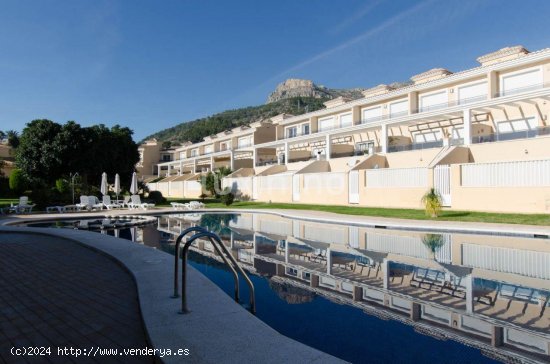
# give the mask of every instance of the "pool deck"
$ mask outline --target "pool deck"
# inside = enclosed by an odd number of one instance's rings
[[[91,249],[90,255],[100,254],[115,261],[130,273],[135,283],[144,328],[148,337],[147,348],[170,349],[173,353],[180,349],[189,349],[189,356],[173,355],[160,358],[161,362],[170,363],[182,362],[201,363],[253,362],[272,363],[289,362],[312,363],[343,363],[343,361],[280,334],[236,303],[218,287],[195,269],[188,267],[188,306],[192,313],[184,315],[179,314],[181,300],[171,298],[173,291],[173,256],[149,247],[98,233],[76,230],[0,226],[0,237],[19,235],[36,242],[39,235],[40,242],[60,239],[69,240],[81,250]],[[62,282],[70,271],[56,270],[48,279],[53,282]],[[20,265],[20,255],[11,257],[12,264]],[[87,295],[92,298],[101,293],[91,288]],[[29,270],[38,275],[48,273],[39,268]],[[32,324],[40,325],[39,316],[31,316]],[[94,271],[83,270],[82,273],[94,278]],[[79,257],[72,255],[73,264],[80,265]],[[42,254],[35,259],[49,259],[52,255]],[[85,300],[81,304],[94,305],[93,301]],[[22,315],[15,315],[11,320],[23,319]],[[71,215],[53,215],[58,218],[67,218]],[[136,343],[126,347],[141,348]],[[16,281],[10,282],[14,287],[20,286]],[[0,256],[5,248],[0,244]],[[135,335],[135,330],[129,330],[128,334]],[[107,347],[105,342],[96,346]],[[40,303],[36,309],[43,309]],[[57,330],[54,324],[51,330]]]

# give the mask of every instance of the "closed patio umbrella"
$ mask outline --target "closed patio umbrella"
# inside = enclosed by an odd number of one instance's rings
[[[138,191],[137,176],[135,171],[132,176],[132,179],[130,189],[130,193],[133,195],[137,194]]]
[[[117,201],[119,198],[119,194],[121,190],[120,185],[120,178],[118,172],[115,176],[114,189],[114,191],[116,195]]]
[[[100,192],[101,190],[102,195],[106,195],[108,192],[107,175],[105,172],[102,175],[101,183],[100,188]]]

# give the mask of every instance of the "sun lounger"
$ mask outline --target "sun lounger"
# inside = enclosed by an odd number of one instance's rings
[[[32,212],[32,208],[36,205],[34,204],[29,204],[28,201],[28,197],[26,196],[21,196],[18,204],[10,207],[9,211],[14,212],[17,214],[30,213]]]
[[[78,211],[85,210],[87,210],[89,206],[89,203],[88,196],[83,195],[81,196],[80,197],[80,203],[78,203],[75,205]]]
[[[131,197],[131,201],[129,204],[130,209],[136,209],[140,208],[144,210],[146,210],[155,206],[155,204],[147,203],[142,203],[139,195],[132,195]]]
[[[109,195],[104,195],[102,199],[102,203],[104,207],[108,210],[110,210],[116,208],[120,208],[123,206],[119,204],[111,201],[111,199]]]

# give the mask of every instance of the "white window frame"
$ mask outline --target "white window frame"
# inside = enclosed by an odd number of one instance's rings
[[[349,127],[354,125],[353,115],[352,112],[349,112],[345,113],[339,114],[338,119],[338,126],[342,128],[345,127]],[[342,125],[342,117],[346,117],[344,116],[350,116],[351,123],[348,125]]]
[[[213,147],[212,145],[208,145],[204,147],[204,154],[211,154],[213,151]]]
[[[461,84],[456,86],[454,91],[456,95],[457,104],[461,105],[469,103],[467,102],[461,102],[460,95],[460,89],[467,87],[476,86],[476,85],[485,84],[486,89],[484,94],[482,95],[477,95],[480,96],[485,96],[486,99],[488,96],[488,85],[489,81],[487,80],[475,80],[477,81],[472,81],[467,83]],[[478,96],[473,96],[476,97]],[[467,100],[469,99],[464,99]]]
[[[504,84],[504,79],[511,76],[515,76],[519,74],[525,73],[529,73],[535,71],[539,71],[541,75],[541,85],[543,85],[544,81],[544,70],[542,64],[541,66],[537,66],[525,69],[523,69],[512,72],[501,74],[499,76],[499,90],[498,94],[502,96],[506,96],[503,86]]]
[[[443,103],[441,104],[436,104],[429,106],[428,105],[429,110],[424,110],[425,107],[422,104],[422,100],[427,97],[433,96],[433,95],[445,93],[446,99],[448,104],[449,96],[449,91],[446,87],[445,89],[439,89],[439,90],[419,95],[418,103],[419,109],[420,112],[436,110],[440,109],[445,107],[446,106],[434,107],[436,106],[443,105]]]
[[[329,116],[321,118],[318,119],[318,131],[320,132],[334,129],[335,127],[335,123],[336,119],[334,115],[330,116]],[[321,128],[321,123],[324,121],[328,121],[330,120],[332,124],[329,128]]]
[[[191,157],[195,157],[199,155],[199,148],[195,148],[191,150],[190,153]]]
[[[390,118],[408,115],[409,107],[409,102],[408,98],[403,98],[405,99],[396,100],[392,102],[388,103],[388,111]],[[405,113],[401,112],[396,113],[401,115],[393,116],[391,111],[392,105],[398,104],[400,103],[405,103],[407,104],[407,108],[405,111]]]
[[[251,136],[245,136],[243,137],[239,137],[237,140],[237,147],[240,148],[244,148],[252,146],[252,140]],[[241,142],[241,141],[244,141],[242,145]]]
[[[380,121],[382,118],[382,105],[377,105],[379,106],[370,107],[361,109],[361,116],[363,124],[365,122],[374,121],[372,122]],[[370,119],[366,119],[364,115],[365,115],[365,112],[373,110],[375,110],[378,109],[380,110],[379,116]]]

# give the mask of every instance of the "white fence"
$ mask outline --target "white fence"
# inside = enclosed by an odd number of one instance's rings
[[[550,253],[487,246],[472,244],[463,244],[462,249],[463,254],[462,259],[462,264],[469,267],[476,268],[480,268],[498,272],[517,274],[530,277],[544,279],[550,279]]]
[[[346,178],[347,174],[339,172],[328,172],[323,173],[311,173],[303,174],[304,178],[303,183],[304,189],[325,189],[342,191],[346,185]]]
[[[291,190],[291,186],[292,173],[284,173],[286,174],[281,174],[265,176],[258,176],[254,177],[255,181],[258,185],[259,190]]]
[[[228,177],[224,177],[222,181],[222,188],[230,187],[232,192],[238,194],[252,196],[253,181],[253,177],[238,177],[232,178]]]
[[[522,187],[545,186],[550,186],[550,160],[536,160],[534,161],[521,161],[493,163],[467,164],[461,165],[461,185],[464,187]]]
[[[384,252],[397,254],[426,259],[431,259],[432,255],[433,254],[438,262],[445,263],[451,263],[452,259],[452,244],[450,234],[442,234],[443,245],[437,248],[434,254],[431,252],[427,246],[423,242],[421,236],[410,236],[386,234],[371,232],[367,232],[365,236],[366,242],[366,249],[380,252]]]
[[[383,169],[372,169],[366,170],[366,181],[367,187],[374,188],[400,187],[404,188],[411,187],[428,187],[428,168],[398,168],[394,169],[390,168],[385,168]]]

